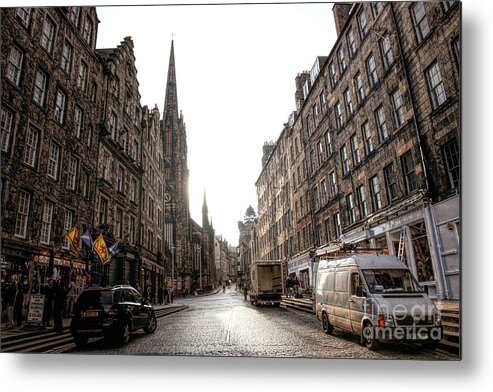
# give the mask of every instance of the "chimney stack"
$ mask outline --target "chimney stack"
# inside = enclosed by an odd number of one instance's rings
[[[349,17],[350,11],[354,4],[352,3],[335,3],[332,10],[333,10],[337,35],[339,36],[343,28]]]

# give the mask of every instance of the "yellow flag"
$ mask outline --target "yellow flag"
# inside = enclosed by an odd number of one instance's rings
[[[109,261],[110,257],[104,238],[102,234],[100,234],[94,242],[93,245],[94,249],[98,255],[103,265]]]
[[[78,230],[76,226],[73,227],[73,228],[66,233],[66,239],[70,242],[71,246],[71,252],[74,256],[79,257],[79,235]]]

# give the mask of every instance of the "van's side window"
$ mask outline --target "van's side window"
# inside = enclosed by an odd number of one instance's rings
[[[358,288],[362,286],[362,283],[360,279],[360,275],[357,273],[352,273],[351,276],[351,295],[358,295]],[[359,293],[361,293],[361,289],[360,288]]]

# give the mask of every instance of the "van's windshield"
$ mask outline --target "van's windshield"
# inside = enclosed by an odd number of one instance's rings
[[[415,279],[412,276],[409,270],[405,269],[363,269],[362,271],[369,289],[371,293],[411,293],[422,292],[422,291]]]

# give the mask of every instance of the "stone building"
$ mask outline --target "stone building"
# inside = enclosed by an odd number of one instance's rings
[[[238,221],[238,228],[240,232],[238,250],[239,265],[238,276],[238,281],[242,283],[246,281],[248,276],[249,266],[254,260],[253,253],[253,230],[257,217],[253,207],[250,205],[247,209],[243,221]]]
[[[204,192],[204,196],[202,210],[202,251],[201,255],[202,257],[201,261],[203,268],[203,285],[206,289],[212,289],[215,287],[216,277],[216,268],[214,260],[215,255],[214,248],[215,231],[211,220],[209,221],[208,207],[207,205],[205,191]]]
[[[145,170],[153,170],[153,166],[144,160],[145,155],[142,149],[142,112],[132,40],[127,36],[117,48],[97,49],[96,52],[104,67],[103,82],[106,87],[103,91],[104,102],[101,115],[102,133],[100,139],[98,162],[98,179],[95,204],[96,208],[92,233],[95,239],[99,232],[103,234],[108,247],[117,241],[121,244],[120,249],[111,262],[105,265],[102,271],[101,285],[143,282],[139,262],[141,248],[152,249],[144,229],[150,216],[148,195],[142,195],[142,186],[146,187],[150,172],[143,176]],[[95,263],[95,273],[101,267],[101,263]]]
[[[83,253],[80,259],[73,257],[74,250],[65,238],[65,232],[76,225],[80,230],[93,225],[98,154],[99,115],[104,103],[101,98],[104,87],[101,64],[95,52],[98,19],[94,8],[58,7],[54,8],[2,8],[2,44],[1,48],[2,90],[1,124],[2,192],[2,283],[13,277],[28,277],[31,283],[45,284],[48,277],[59,274],[64,280],[75,279],[79,289],[83,284],[85,271],[89,266]]]
[[[165,266],[164,261],[164,213],[165,209],[164,192],[164,159],[159,110],[156,106],[151,112],[146,105],[142,111],[142,137],[140,143],[142,151],[142,173],[139,191],[141,193],[142,207],[140,211],[141,217],[141,265],[142,281],[151,287],[151,298],[156,299],[159,287],[164,287]]]
[[[459,225],[460,111],[459,107],[460,21],[460,4],[456,2],[376,2],[333,5],[338,37],[328,57],[318,57],[310,72],[304,72],[296,78],[296,112],[285,126],[257,182],[259,202],[258,235],[259,253],[263,258],[286,257],[289,272],[300,274],[303,289],[309,290],[312,283],[317,257],[324,253],[324,246],[334,240],[387,249],[392,254],[397,254],[400,241],[404,244],[403,258],[422,286],[426,288],[433,298],[459,299]],[[292,214],[287,226],[279,225],[280,212],[291,209]],[[281,191],[287,183],[288,197],[282,198]],[[280,245],[287,238],[287,246]]]

